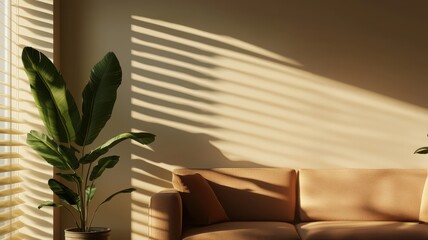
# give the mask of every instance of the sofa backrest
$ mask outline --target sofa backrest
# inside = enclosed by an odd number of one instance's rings
[[[199,173],[207,180],[227,214],[230,220],[235,221],[278,221],[293,222],[295,215],[296,193],[296,171],[292,169],[278,168],[220,168],[216,169],[178,169],[174,170],[173,174],[178,175],[189,175]]]
[[[418,170],[404,169],[387,169],[383,170],[369,169],[340,169],[336,170],[316,169],[299,170],[299,199],[298,212],[300,220],[304,222],[308,221],[331,220],[373,220],[418,221],[421,207],[421,200],[427,176],[427,171],[423,169]]]

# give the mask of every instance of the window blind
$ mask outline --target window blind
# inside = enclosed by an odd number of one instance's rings
[[[22,141],[22,137],[23,133],[18,130],[21,123],[19,120],[19,88],[17,79],[19,62],[20,59],[17,41],[17,34],[14,30],[18,24],[13,16],[16,9],[13,0],[2,0],[0,3],[0,92],[0,239],[19,239],[20,235],[18,230],[25,226],[18,218],[25,213],[18,207],[24,202],[18,197],[25,190],[20,184],[22,180],[18,173],[23,168],[18,164],[21,157],[19,153],[19,147],[23,146]]]

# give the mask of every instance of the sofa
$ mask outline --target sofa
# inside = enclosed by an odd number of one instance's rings
[[[149,219],[149,234],[151,239],[162,240],[272,240],[280,239],[287,240],[354,240],[389,240],[428,240],[428,201],[427,169],[301,169],[275,168],[217,168],[215,169],[178,169],[173,171],[172,178],[174,189],[167,189],[153,195],[150,200]]]

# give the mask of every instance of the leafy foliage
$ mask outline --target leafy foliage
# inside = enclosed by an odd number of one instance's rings
[[[42,133],[32,130],[27,135],[27,144],[30,146],[42,157],[50,164],[62,170],[74,170],[79,167],[79,163],[75,155],[70,153],[70,152],[62,146],[58,145],[55,141],[48,136]]]
[[[142,144],[149,144],[154,141],[155,136],[153,134],[144,132],[136,133],[129,132],[127,133],[123,133],[116,136],[106,142],[95,149],[89,154],[83,157],[80,161],[80,163],[84,164],[91,163],[98,159],[101,156],[106,153],[113,147],[124,140],[128,139],[132,139]]]
[[[76,193],[72,190],[63,184],[58,181],[54,179],[49,179],[48,184],[51,190],[59,197],[64,200],[69,204],[72,205],[76,205],[79,199],[78,197],[79,197],[77,193]]]
[[[422,148],[418,148],[415,152],[415,153],[420,154],[427,154],[428,152],[428,147],[420,147]]]
[[[113,147],[124,140],[131,139],[143,144],[149,144],[154,141],[155,135],[145,132],[128,132],[119,134],[85,155],[85,147],[94,141],[110,119],[117,95],[117,90],[122,80],[122,71],[118,60],[114,53],[110,52],[105,55],[102,60],[95,65],[91,71],[90,78],[82,94],[83,101],[82,106],[82,120],[75,101],[67,88],[63,78],[50,60],[42,53],[30,47],[24,47],[22,54],[22,60],[29,80],[32,93],[40,114],[48,133],[47,135],[33,130],[27,134],[27,143],[43,158],[50,164],[61,171],[56,175],[69,182],[70,187],[55,179],[50,179],[48,183],[49,187],[63,202],[44,201],[37,208],[48,207],[64,207],[75,217],[72,210],[77,212],[79,220],[75,219],[77,227],[82,231],[88,231],[98,208],[119,194],[133,192],[135,188],[129,188],[116,192],[108,197],[96,207],[89,222],[89,205],[96,193],[95,180],[99,179],[106,170],[114,167],[119,161],[119,156],[109,156],[98,159]],[[79,150],[73,146],[80,146]]]
[[[82,146],[90,144],[93,142],[105,125],[111,116],[117,93],[116,93],[122,79],[122,71],[119,62],[114,54],[110,52],[98,63],[94,67],[90,75],[90,79],[84,90],[82,95],[83,97],[82,109],[83,113],[82,118],[82,123],[76,143]]]
[[[76,138],[76,133],[80,125],[80,115],[77,106],[64,81],[61,75],[56,69],[52,62],[43,54],[35,49],[28,47],[24,47],[22,54],[22,59],[25,70],[29,79],[31,90],[40,115],[49,134],[55,141],[62,142],[73,142]]]

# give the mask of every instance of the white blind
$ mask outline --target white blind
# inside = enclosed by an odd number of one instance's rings
[[[21,156],[18,152],[22,141],[20,137],[23,133],[18,130],[20,125],[19,116],[19,95],[18,93],[19,89],[17,77],[18,73],[19,57],[19,53],[17,41],[17,32],[13,30],[16,29],[18,24],[13,17],[16,10],[16,6],[14,6],[12,0],[2,0],[0,3],[0,99],[0,239],[19,239],[20,235],[18,230],[25,226],[18,218],[25,213],[19,208],[23,201],[19,197],[20,193],[24,192],[24,188],[20,184],[22,181],[18,172],[23,169],[19,164],[19,160]]]

